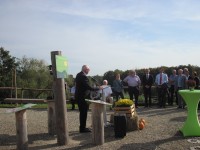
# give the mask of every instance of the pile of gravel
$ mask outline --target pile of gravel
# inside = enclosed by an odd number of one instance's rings
[[[40,150],[38,149],[48,150],[53,149],[60,150],[69,149],[67,150],[86,149],[113,149],[118,150],[122,149],[141,150],[169,150],[176,149],[181,150],[192,149],[192,147],[199,146],[200,138],[198,137],[183,137],[182,133],[178,131],[183,125],[186,119],[187,115],[187,110],[183,109],[178,109],[174,106],[161,109],[155,107],[151,108],[138,108],[137,112],[139,119],[143,117],[146,121],[146,127],[142,130],[137,130],[126,133],[128,134],[123,138],[115,138],[114,129],[113,127],[105,127],[105,142],[103,145],[97,146],[92,143],[92,133],[78,133],[79,125],[79,114],[78,110],[73,111],[69,110],[67,112],[67,116],[69,132],[69,137],[70,141],[68,145],[60,146],[57,145],[57,140],[56,136],[52,136],[48,135],[48,130],[47,109],[27,109],[28,134],[29,144],[29,149],[34,150]],[[6,109],[1,107],[0,112],[0,150],[16,149],[16,136],[15,117],[15,113],[7,114],[5,113]],[[90,127],[91,125],[91,110],[88,114],[87,126]],[[112,111],[107,111],[107,117],[109,120]]]

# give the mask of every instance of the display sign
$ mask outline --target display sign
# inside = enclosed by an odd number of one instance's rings
[[[60,78],[66,78],[67,77],[68,69],[68,62],[66,57],[58,55],[56,55],[56,74],[57,76],[55,77]]]

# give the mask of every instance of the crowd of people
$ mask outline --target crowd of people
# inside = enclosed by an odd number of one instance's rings
[[[71,91],[73,98],[77,102],[80,114],[79,118],[80,120],[80,126],[79,130],[81,133],[86,132],[91,132],[91,130],[86,127],[87,114],[89,106],[85,99],[90,99],[90,95],[91,91],[95,91],[99,93],[104,96],[107,102],[113,103],[112,95],[116,96],[115,97],[115,101],[118,101],[120,99],[124,99],[124,83],[128,84],[128,89],[129,99],[134,101],[136,109],[138,106],[138,99],[142,88],[142,92],[144,95],[144,108],[152,107],[152,86],[155,85],[157,93],[158,101],[158,108],[165,108],[167,103],[170,106],[176,104],[178,108],[184,109],[186,105],[182,98],[178,93],[179,90],[187,89],[189,88],[187,83],[191,80],[195,82],[195,89],[199,89],[199,79],[196,71],[191,74],[187,68],[175,70],[171,71],[173,72],[169,76],[165,73],[163,68],[160,68],[159,73],[154,77],[150,74],[150,69],[146,69],[142,77],[141,78],[137,75],[135,70],[130,70],[128,75],[122,80],[120,78],[120,73],[116,74],[115,79],[113,82],[112,87],[108,86],[108,81],[106,80],[103,81],[103,85],[99,85],[94,87],[89,84],[89,80],[87,76],[90,70],[89,66],[83,64],[81,71],[77,75],[75,79],[75,84],[76,86],[71,89]],[[74,110],[74,102],[72,108]]]

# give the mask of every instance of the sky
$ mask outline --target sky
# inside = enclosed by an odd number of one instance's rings
[[[89,75],[102,75],[108,71],[118,69],[124,71],[131,69],[135,69],[150,68],[162,66],[169,66],[188,65],[188,64],[200,66],[200,54],[199,50],[200,46],[200,0],[0,0],[0,46],[9,51],[13,57],[21,58],[25,56],[29,58],[43,59],[49,66],[51,63],[51,51],[61,51],[63,56],[67,57],[69,66],[68,73],[74,75],[81,71],[82,65],[89,65],[91,70]]]

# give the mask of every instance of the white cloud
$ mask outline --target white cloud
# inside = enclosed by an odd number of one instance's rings
[[[200,65],[198,61],[199,51],[198,53],[200,28],[199,19],[200,13],[198,9],[198,1],[193,0],[192,2],[187,0],[169,1],[146,0],[144,1],[137,0],[113,1],[108,0],[98,1],[85,0],[69,1],[30,0],[8,1],[0,1],[0,15],[1,19],[0,30],[0,45],[6,49],[11,51],[11,54],[19,58],[25,55],[28,57],[43,59],[50,63],[50,51],[62,50],[64,56],[67,56],[70,65],[69,70],[73,75],[79,72],[83,64],[88,64],[91,68],[91,75],[97,74],[101,75],[107,71],[116,69],[125,70],[133,68],[155,67],[163,65],[172,66],[182,64],[189,64]]]

